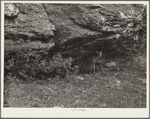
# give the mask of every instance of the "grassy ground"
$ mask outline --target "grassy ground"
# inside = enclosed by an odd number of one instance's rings
[[[108,68],[104,68],[104,72],[101,72],[100,66],[97,63],[96,68],[97,69],[96,74],[90,74],[88,73],[75,75],[71,75],[64,79],[54,78],[40,79],[36,79],[30,82],[25,81],[20,78],[10,74],[9,76],[5,77],[4,86],[4,107],[60,107],[71,108],[75,107],[86,108],[146,108],[146,83],[147,85],[146,76],[146,57],[142,56],[119,57],[115,59],[110,59],[110,61],[115,61],[118,67],[112,69]],[[36,45],[36,47],[45,47],[45,45],[41,46]],[[30,45],[23,45],[28,46]],[[34,43],[28,43],[33,44]]]

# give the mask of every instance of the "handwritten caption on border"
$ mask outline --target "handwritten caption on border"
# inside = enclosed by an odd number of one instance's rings
[[[72,111],[86,111],[86,109],[79,109],[73,108]]]

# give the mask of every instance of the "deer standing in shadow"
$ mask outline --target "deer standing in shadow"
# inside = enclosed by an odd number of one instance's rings
[[[97,62],[102,56],[102,50],[101,52],[95,51],[92,53],[91,53],[88,55],[84,57],[80,60],[81,64],[81,71],[83,68],[86,69],[87,72],[87,66],[90,65],[90,73],[92,73],[92,70],[95,75],[95,65]],[[102,66],[101,67],[102,69]]]

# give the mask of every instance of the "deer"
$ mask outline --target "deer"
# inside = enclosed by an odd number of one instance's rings
[[[102,51],[98,52],[99,51],[94,50],[94,52],[93,52],[88,55],[84,57],[80,60],[82,64],[81,65],[81,69],[86,68],[87,70],[87,66],[90,65],[90,73],[92,73],[92,69],[94,74],[95,74],[95,65],[97,62],[102,56]],[[102,69],[102,66],[101,67]]]

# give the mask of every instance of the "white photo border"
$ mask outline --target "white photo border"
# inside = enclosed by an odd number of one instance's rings
[[[79,118],[125,118],[145,118],[149,117],[149,1],[1,1],[1,117],[10,118],[10,117],[17,118],[74,118],[72,117]],[[143,4],[147,5],[147,95],[146,108],[77,108],[80,109],[85,109],[85,111],[74,111],[73,108],[4,108],[3,105],[3,101],[4,77],[4,3],[16,3],[14,2],[21,3],[58,3],[65,4],[69,3],[74,4],[80,3],[78,4],[98,4],[96,3],[105,4],[134,4],[132,3],[139,4]]]

